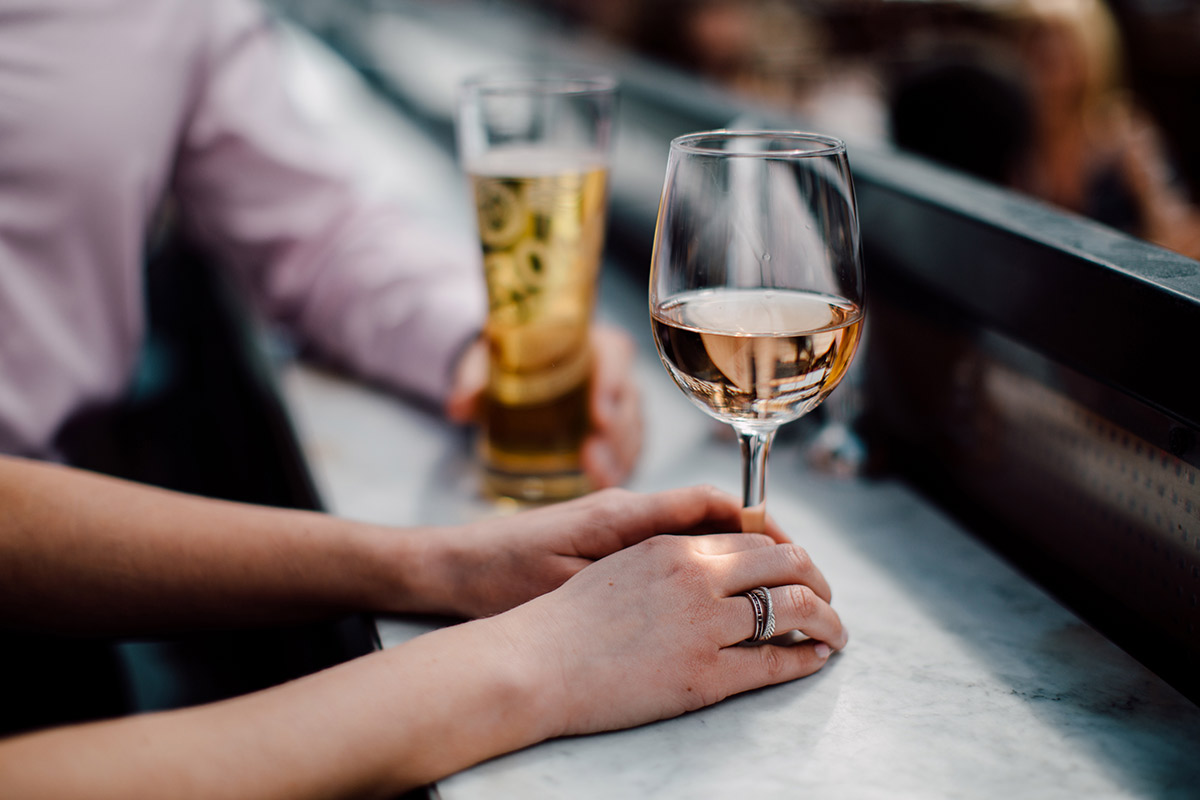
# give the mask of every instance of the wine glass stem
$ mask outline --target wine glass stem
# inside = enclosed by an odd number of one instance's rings
[[[737,429],[743,457],[743,507],[741,518],[743,532],[763,532],[765,527],[765,495],[768,452],[775,433],[774,429],[767,430],[755,429]]]

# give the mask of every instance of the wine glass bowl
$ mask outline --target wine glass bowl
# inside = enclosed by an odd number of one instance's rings
[[[776,428],[811,411],[837,386],[849,367],[861,336],[863,320],[863,274],[856,205],[845,145],[835,138],[816,134],[781,131],[718,131],[685,135],[672,141],[656,229],[651,267],[649,305],[655,343],[666,370],[689,399],[708,414],[733,426],[743,447],[743,528],[762,530],[767,452]]]

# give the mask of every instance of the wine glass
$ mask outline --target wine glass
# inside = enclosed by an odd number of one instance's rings
[[[785,131],[714,131],[684,135],[672,141],[657,221],[650,276],[649,306],[655,343],[664,366],[686,396],[706,413],[734,427],[743,453],[743,531],[764,530],[767,455],[777,427],[810,412],[835,388],[846,372],[859,343],[863,321],[864,283],[855,197],[844,142],[825,135]]]

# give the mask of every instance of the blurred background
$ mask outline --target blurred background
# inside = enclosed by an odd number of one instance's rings
[[[1193,202],[1200,192],[1200,7],[1194,0],[963,0],[948,2],[909,0],[672,0],[589,3],[582,0],[545,0],[528,4],[569,24],[579,25],[647,57],[693,73],[855,139],[877,138],[1195,257],[1200,255],[1200,220]]]
[[[412,33],[392,39],[379,18],[390,12],[456,14],[468,24],[472,18],[533,20],[562,39],[586,42],[590,49],[609,48],[650,65],[685,73],[764,110],[795,117],[854,142],[894,145],[1195,258],[1200,254],[1200,3],[1190,0],[557,0],[411,2],[407,0],[275,0],[274,6],[358,57],[359,65],[375,70],[413,45]],[[424,72],[435,85],[438,71],[432,62]]]

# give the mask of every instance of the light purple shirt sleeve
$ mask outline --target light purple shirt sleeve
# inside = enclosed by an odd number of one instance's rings
[[[445,399],[455,359],[482,327],[486,304],[477,247],[468,231],[445,232],[413,210],[364,199],[335,151],[312,130],[290,104],[281,75],[277,42],[268,20],[250,4],[222,3],[230,12],[214,16],[219,26],[204,59],[193,106],[182,135],[173,184],[186,227],[235,271],[270,317],[291,327],[316,351],[368,378],[432,403]]]
[[[255,0],[0,0],[0,330],[0,451],[52,458],[60,426],[80,410],[118,403],[133,377],[145,332],[144,283],[145,242],[164,196],[173,196],[185,226],[233,272],[267,314],[292,328],[311,349],[370,379],[434,404],[446,397],[454,359],[484,322],[485,298],[473,232],[441,232],[415,209],[391,207],[364,198],[334,143],[324,140],[289,103],[278,34]]]

